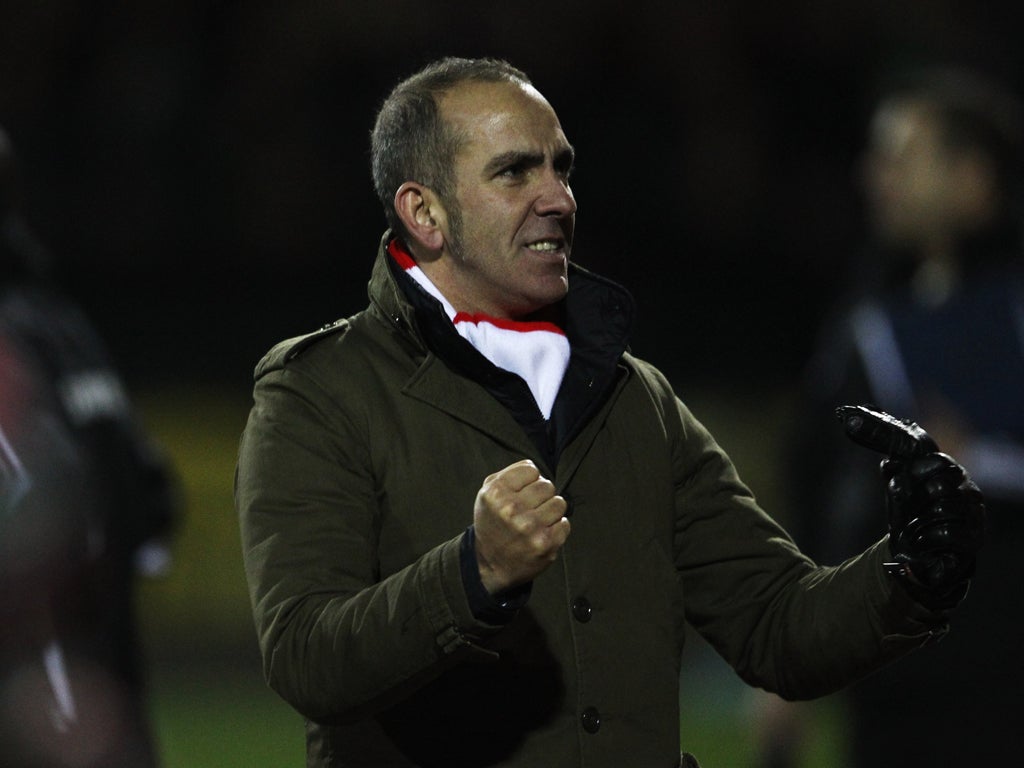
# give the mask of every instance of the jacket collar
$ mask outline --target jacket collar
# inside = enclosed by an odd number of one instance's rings
[[[566,298],[565,329],[575,357],[580,354],[593,364],[598,364],[601,360],[614,362],[627,350],[634,320],[635,306],[633,298],[625,288],[574,263],[569,264],[569,290]],[[420,330],[416,307],[407,297],[392,266],[386,245],[396,236],[388,229],[382,236],[368,286],[370,302],[395,325],[414,334],[421,345],[426,346],[426,340]],[[425,306],[436,305],[436,314],[447,319],[439,302],[424,293]]]
[[[415,309],[405,296],[390,265],[390,258],[387,253],[387,245],[393,237],[391,230],[387,230],[381,239],[368,286],[368,294],[371,306],[381,313],[392,326],[405,333],[426,352],[426,344],[419,332]]]
[[[571,357],[549,424],[543,420],[524,382],[514,375],[496,368],[457,334],[440,303],[400,270],[386,251],[393,234],[388,230],[382,238],[369,284],[369,296],[373,307],[423,355],[432,352],[448,366],[487,389],[524,429],[549,463],[553,465],[561,451],[607,399],[619,374],[619,361],[627,349],[635,311],[634,300],[624,288],[573,263],[569,264],[569,290],[565,300],[564,325],[571,348]]]

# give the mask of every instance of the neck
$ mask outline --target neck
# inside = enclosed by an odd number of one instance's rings
[[[945,303],[957,291],[960,281],[960,265],[955,246],[948,240],[928,250],[924,258],[914,272],[911,282],[911,290],[915,300],[924,305],[934,307]]]

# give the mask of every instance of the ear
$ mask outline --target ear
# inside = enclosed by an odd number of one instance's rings
[[[412,240],[408,245],[417,250],[424,249],[439,255],[444,243],[447,224],[446,212],[437,195],[431,189],[416,182],[407,181],[400,186],[395,195],[394,205],[397,214]]]

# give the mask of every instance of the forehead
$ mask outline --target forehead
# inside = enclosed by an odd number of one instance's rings
[[[872,124],[872,141],[876,149],[895,154],[903,153],[914,149],[934,151],[939,143],[939,128],[936,115],[926,104],[913,100],[892,100],[883,106],[878,112]]]
[[[442,117],[464,138],[463,150],[479,151],[500,151],[514,147],[540,149],[569,146],[556,114],[545,98],[532,86],[512,81],[495,82],[468,82],[460,84],[442,96],[439,102]]]

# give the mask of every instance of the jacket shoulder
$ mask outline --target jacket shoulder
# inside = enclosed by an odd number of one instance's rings
[[[319,343],[330,337],[346,334],[352,325],[349,319],[338,319],[325,325],[313,332],[287,339],[275,345],[258,363],[255,370],[255,378],[258,379],[269,372],[282,369],[290,362],[302,355]]]

